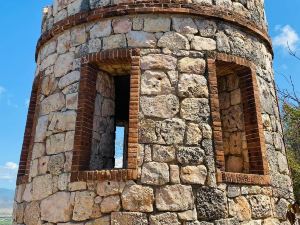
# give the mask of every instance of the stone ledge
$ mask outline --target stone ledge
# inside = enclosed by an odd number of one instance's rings
[[[54,24],[52,29],[42,34],[37,44],[36,51],[36,58],[37,60],[38,53],[42,46],[53,37],[72,27],[104,18],[136,14],[152,14],[157,13],[168,14],[181,14],[195,16],[202,16],[208,18],[223,20],[241,27],[243,31],[256,35],[266,43],[268,48],[272,55],[273,55],[271,40],[266,31],[258,27],[255,23],[241,15],[232,11],[225,11],[215,6],[199,6],[195,4],[186,4],[175,1],[166,2],[162,0],[154,2],[148,2],[138,1],[130,3],[126,3],[108,7],[99,8],[86,12],[82,12],[68,17]]]
[[[220,183],[227,183],[240,184],[244,184],[255,185],[253,184],[260,185],[264,185],[266,186],[270,184],[270,179],[269,175],[265,175],[249,174],[235,173],[227,172],[223,172],[219,171],[218,173],[217,171],[217,182]]]

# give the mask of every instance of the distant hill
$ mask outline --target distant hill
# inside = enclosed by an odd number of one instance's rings
[[[12,190],[0,188],[0,216],[10,216],[12,213],[14,197],[14,190]]]

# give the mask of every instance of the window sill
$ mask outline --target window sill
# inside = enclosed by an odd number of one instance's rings
[[[227,183],[238,184],[257,185],[264,185],[266,186],[270,184],[270,179],[269,175],[248,174],[238,173],[226,172],[220,171],[218,172],[217,173],[217,182],[220,183]]]
[[[89,171],[84,171],[72,172],[71,175],[71,182],[84,181],[104,181],[108,180],[113,181],[119,181],[136,180],[138,177],[138,173],[137,169],[113,169],[111,170]]]

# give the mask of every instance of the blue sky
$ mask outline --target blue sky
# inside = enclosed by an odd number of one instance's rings
[[[5,1],[1,2],[0,13],[0,25],[1,29],[0,42],[0,144],[0,188],[14,188],[15,178],[22,142],[27,112],[27,106],[30,95],[32,81],[35,69],[35,62],[34,57],[36,42],[40,34],[40,26],[43,6],[49,5],[53,0],[16,0],[14,1]],[[284,2],[271,0],[265,1],[270,33],[274,41],[275,58],[274,65],[278,85],[283,88],[289,87],[284,78],[277,74],[282,73],[293,76],[297,90],[300,90],[300,78],[298,72],[300,69],[300,62],[289,56],[285,47],[285,40],[289,40],[291,47],[300,54],[300,21],[298,11],[300,7],[300,0],[285,0]]]

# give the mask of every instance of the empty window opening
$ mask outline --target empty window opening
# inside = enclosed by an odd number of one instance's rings
[[[234,71],[223,74],[218,74],[218,86],[220,109],[220,113],[222,125],[223,144],[225,159],[225,168],[227,172],[244,173],[249,173],[249,160],[245,127],[244,117],[244,113],[242,101],[242,95],[240,85],[240,79],[238,75]]]
[[[90,170],[97,170],[119,168],[126,168],[127,162],[127,153],[128,131],[129,113],[130,91],[130,75],[117,76],[113,76],[105,72],[98,72],[96,90],[97,90],[95,104],[94,116],[93,135],[90,162]]]

